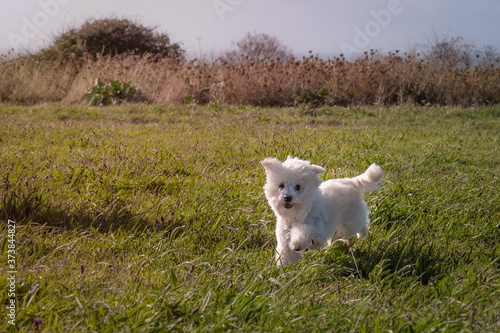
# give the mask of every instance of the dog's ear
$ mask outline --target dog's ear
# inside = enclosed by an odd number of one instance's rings
[[[312,165],[309,166],[308,169],[309,170],[313,172],[318,176],[324,173],[325,173],[325,169],[317,165],[312,164]]]
[[[263,166],[267,173],[274,171],[276,172],[281,170],[282,169],[282,165],[280,161],[278,159],[274,158],[265,158],[261,163],[262,167]]]
[[[312,239],[311,237],[310,242],[313,247],[315,244],[315,242],[313,238]]]

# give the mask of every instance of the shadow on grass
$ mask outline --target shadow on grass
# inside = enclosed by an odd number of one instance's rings
[[[402,243],[396,242],[392,246],[388,246],[383,242],[379,243],[375,246],[372,244],[371,248],[360,250],[353,250],[349,246],[343,245],[334,245],[335,248],[329,250],[325,259],[327,264],[335,265],[338,270],[337,274],[345,277],[353,275],[365,279],[385,279],[389,277],[393,280],[400,278],[412,277],[419,280],[423,285],[427,285],[428,283],[438,281],[448,274],[451,269],[449,256],[441,252],[431,244],[425,243],[421,244],[416,241],[410,241]]]
[[[168,212],[156,213],[156,217],[149,211],[148,215],[133,211],[129,202],[123,199],[110,197],[105,201],[96,204],[89,202],[84,202],[68,209],[57,205],[44,197],[37,188],[12,187],[0,193],[0,218],[5,221],[13,220],[20,224],[34,223],[69,230],[86,230],[93,228],[102,233],[120,230],[132,233],[141,233],[145,231],[156,232],[162,232],[168,239],[173,240],[188,234],[191,240],[189,244],[194,244],[192,251],[197,253],[222,247],[257,250],[269,243],[269,239],[263,228],[255,227],[245,228],[238,225],[233,225],[232,219],[221,217],[218,212],[210,212],[184,214],[177,212],[175,207]]]
[[[126,231],[143,231],[147,229],[152,230],[159,229],[169,231],[174,231],[180,226],[180,222],[170,221],[165,221],[163,217],[159,216],[156,220],[152,221],[138,214],[133,213],[125,201],[117,199],[101,206],[92,207],[89,205],[78,207],[70,210],[55,206],[44,199],[42,195],[35,189],[24,190],[12,188],[1,194],[2,198],[0,202],[0,216],[4,221],[9,220],[13,220],[19,223],[35,222],[42,225],[67,229],[77,229],[84,230],[92,227],[101,232],[106,232],[120,229]]]

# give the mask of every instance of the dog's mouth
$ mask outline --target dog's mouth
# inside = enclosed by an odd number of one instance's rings
[[[292,203],[285,203],[284,206],[284,208],[289,209],[290,209],[294,206],[293,205]]]

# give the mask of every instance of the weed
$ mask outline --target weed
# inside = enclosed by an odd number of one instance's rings
[[[325,102],[326,97],[331,93],[328,89],[323,88],[316,93],[312,93],[312,92],[308,90],[306,91],[302,91],[299,95],[295,100],[294,105],[297,106],[302,105],[306,105],[316,107],[323,105]]]
[[[87,102],[90,105],[104,106],[115,105],[125,102],[136,102],[140,100],[141,91],[132,86],[130,82],[121,82],[117,80],[110,80],[109,84],[104,84],[99,77],[97,78],[94,85],[88,93],[84,95],[83,100]]]

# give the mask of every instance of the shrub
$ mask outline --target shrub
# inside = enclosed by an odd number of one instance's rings
[[[294,57],[292,51],[281,41],[276,37],[263,33],[252,33],[248,32],[241,40],[233,43],[233,49],[226,52],[224,56],[225,60],[232,62],[236,62],[244,59],[244,60],[257,62],[265,60],[270,60],[279,59],[283,60]]]
[[[327,89],[323,88],[316,93],[314,93],[308,90],[306,91],[302,91],[295,100],[295,106],[299,105],[320,106],[324,104],[325,103],[325,99],[330,93],[331,92]]]
[[[427,44],[419,47],[421,53],[426,62],[441,68],[446,67],[464,69],[475,67],[485,68],[498,67],[500,60],[500,55],[496,48],[490,45],[483,46],[483,49],[477,48],[474,44],[467,42],[464,38],[459,36],[451,37],[444,35],[442,36],[435,33]]]
[[[131,86],[131,82],[121,82],[117,80],[111,80],[109,84],[104,84],[100,78],[97,78],[94,85],[88,93],[84,95],[83,100],[87,102],[90,105],[96,105],[100,106],[115,105],[125,101],[130,102],[137,102],[141,100],[141,92],[135,87]]]
[[[128,19],[107,18],[105,19],[93,19],[87,20],[80,28],[73,28],[68,30],[57,37],[52,46],[40,52],[38,55],[45,59],[54,59],[59,58],[68,59],[75,56],[78,58],[88,53],[96,60],[97,55],[109,55],[113,56],[126,53],[134,53],[139,55],[150,54],[161,57],[166,57],[181,60],[184,56],[184,50],[176,43],[171,43],[168,34],[155,32],[155,28],[150,28]]]

